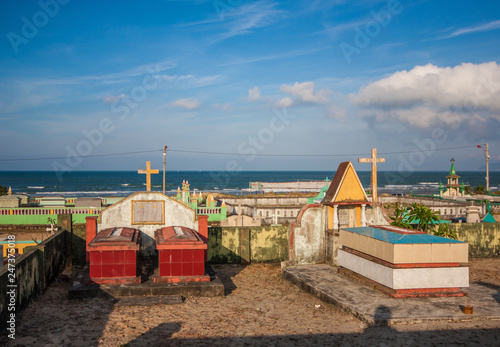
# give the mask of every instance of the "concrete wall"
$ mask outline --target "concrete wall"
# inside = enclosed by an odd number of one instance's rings
[[[500,257],[500,223],[460,223],[449,225],[451,229],[458,231],[458,239],[469,243],[469,257]]]
[[[234,197],[224,198],[226,205],[237,206],[240,204],[243,205],[253,206],[280,205],[294,205],[303,206],[307,204],[307,197],[278,197],[280,196],[272,197],[257,197],[245,196],[243,197]]]
[[[242,215],[253,216],[255,213],[255,208],[254,206],[244,205],[236,205],[226,204],[227,208],[227,213],[231,215]]]
[[[57,232],[37,246],[32,247],[22,255],[15,258],[14,267],[10,267],[15,273],[16,285],[15,290],[15,313],[17,317],[26,306],[33,300],[45,291],[48,285],[64,268],[66,264],[66,248],[65,246],[68,233],[66,230]],[[10,313],[14,311],[8,311],[10,296],[6,295],[13,288],[9,286],[9,266],[4,266],[0,271],[0,307],[0,327],[5,327],[7,321]]]
[[[288,227],[284,226],[264,226],[262,227],[212,227],[208,229],[208,261],[211,263],[237,263],[260,262],[280,262],[288,259]]]
[[[232,215],[234,216],[230,216],[225,220],[221,221],[220,225],[223,227],[235,227],[239,226],[241,227],[243,226],[247,227],[256,226],[261,226],[262,222],[261,219],[255,219],[249,216],[243,215]]]
[[[291,243],[293,246],[290,257],[299,264],[308,264],[325,263],[326,259],[326,224],[327,226],[326,206],[310,205],[303,208],[298,218],[297,224],[292,224],[290,238],[292,238]]]
[[[154,253],[154,232],[158,229],[168,226],[183,226],[198,231],[198,222],[195,218],[195,211],[188,207],[159,192],[140,192],[132,195],[109,207],[102,211],[98,225],[98,232],[105,229],[113,227],[127,227],[139,229],[144,233],[141,239],[141,252],[146,255],[150,255]],[[164,212],[165,220],[163,224],[132,224],[132,201],[150,201],[153,200],[165,201],[165,210]]]
[[[71,260],[73,265],[84,266],[86,262],[86,224],[74,224],[73,229],[71,235]]]
[[[297,219],[297,223],[292,223],[290,227],[290,243],[291,247],[290,254],[290,259],[299,264],[313,264],[324,263],[336,265],[337,261],[337,253],[339,246],[338,231],[334,230],[328,230],[328,207],[324,205],[308,205],[303,208]],[[366,207],[366,219],[368,225],[389,225],[389,220],[385,215],[381,204],[376,203]],[[353,219],[350,223],[355,223]]]

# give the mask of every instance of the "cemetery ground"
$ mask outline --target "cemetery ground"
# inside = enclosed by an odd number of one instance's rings
[[[500,321],[481,321],[454,323],[444,322],[372,327],[348,314],[339,311],[281,278],[281,270],[279,264],[253,264],[248,266],[234,265],[218,265],[213,267],[225,285],[225,297],[189,297],[182,304],[146,306],[118,306],[114,300],[107,297],[79,300],[68,300],[68,291],[71,280],[56,282],[23,312],[16,325],[16,340],[10,340],[5,336],[0,337],[0,345],[23,346],[37,345],[78,346],[100,345],[105,346],[214,345],[246,346],[251,345],[380,345],[384,346],[401,345],[466,345],[497,346],[500,338]],[[490,259],[470,259],[470,281],[486,283],[500,290],[500,258]]]

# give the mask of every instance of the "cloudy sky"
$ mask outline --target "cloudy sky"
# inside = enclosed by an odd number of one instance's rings
[[[397,170],[409,165],[415,170],[447,170],[451,156],[456,159],[457,170],[478,170],[484,163],[483,151],[475,145],[489,143],[492,163],[500,163],[500,2],[496,0],[388,1],[273,1],[269,0],[117,1],[96,2],[59,0],[24,1],[4,0],[0,6],[0,170],[134,170],[143,167],[146,160],[152,161],[152,167],[161,168],[163,145],[168,145],[167,161],[169,170],[334,170],[340,162],[368,155],[373,146],[387,159],[380,169]],[[368,170],[366,164],[356,164],[357,169]]]

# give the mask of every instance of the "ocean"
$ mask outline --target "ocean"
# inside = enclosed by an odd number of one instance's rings
[[[91,196],[97,197],[114,196],[127,196],[135,192],[145,190],[146,178],[144,174],[139,174],[135,171],[78,171],[65,173],[61,181],[53,171],[0,171],[0,185],[11,187],[14,194],[27,194],[31,196],[57,196],[62,195],[66,197]],[[166,171],[166,195],[174,195],[184,179],[189,181],[191,190],[219,192],[234,194],[239,194],[242,188],[249,188],[249,182],[255,181],[272,182],[291,182],[313,180],[324,180],[327,176],[331,181],[335,172],[327,171],[242,171],[238,172],[214,171]],[[434,172],[414,172],[410,174],[395,172],[378,172],[378,179],[379,193],[408,193],[412,191],[416,194],[438,193],[439,180],[445,185],[447,172]],[[485,172],[456,172],[461,176],[460,181],[473,187],[481,184],[485,187]],[[497,190],[500,185],[500,171],[490,172],[490,190]],[[370,171],[357,171],[358,175],[365,189],[370,189]],[[160,174],[152,175],[152,190],[162,191],[162,171]]]

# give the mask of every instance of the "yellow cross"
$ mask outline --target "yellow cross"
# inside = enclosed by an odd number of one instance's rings
[[[371,151],[371,158],[359,158],[358,161],[360,163],[371,163],[372,165],[371,176],[371,182],[372,200],[373,202],[377,202],[377,162],[385,162],[385,158],[377,158],[377,152],[376,148],[372,148]]]
[[[151,169],[150,166],[150,161],[147,161],[146,167],[145,171],[144,169],[139,169],[138,172],[140,174],[146,174],[146,179],[147,191],[151,191],[151,174],[158,174],[160,170],[156,169]]]

